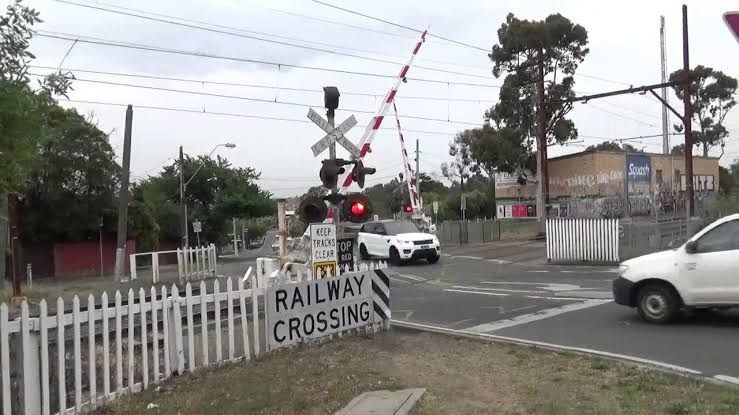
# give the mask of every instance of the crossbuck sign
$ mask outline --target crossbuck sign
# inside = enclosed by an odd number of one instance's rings
[[[323,118],[311,108],[308,113],[307,117],[328,134],[313,145],[311,149],[314,155],[317,156],[328,148],[333,142],[337,142],[349,152],[353,157],[360,157],[360,150],[343,135],[356,125],[357,121],[353,115],[347,119],[338,126],[334,128]]]

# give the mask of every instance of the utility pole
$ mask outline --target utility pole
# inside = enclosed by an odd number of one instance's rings
[[[692,115],[693,111],[691,101],[691,77],[690,79],[688,20],[687,6],[683,4],[682,8],[683,28],[683,68],[684,76],[683,81],[683,92],[684,114],[683,118],[684,130],[684,156],[686,176],[686,195],[687,199],[686,208],[686,215],[689,220],[694,212],[693,166],[692,151],[693,147],[692,136]]]
[[[179,159],[180,181],[180,209],[181,231],[181,243],[183,248],[188,247],[188,229],[186,209],[185,198],[184,163],[184,159],[183,148],[181,145],[179,148]]]
[[[132,106],[129,104],[126,111],[124,137],[123,164],[122,178],[119,193],[119,203],[115,270],[115,281],[120,281],[125,271],[125,257],[126,243],[127,221],[127,211],[129,200],[129,185],[132,124],[132,119],[133,113]]]
[[[419,200],[418,201],[420,207],[421,196],[420,183],[419,179],[420,175],[420,161],[419,154],[420,156],[419,145],[419,139],[416,139],[416,160],[415,158],[416,164],[415,179],[416,189],[418,193]]]
[[[331,208],[333,213],[333,218],[336,228],[337,235],[342,235],[340,228],[340,213],[338,204],[331,204]],[[329,107],[326,114],[328,123],[331,128],[335,127],[335,110]],[[334,139],[329,146],[329,159],[334,160],[336,159],[336,142]],[[338,181],[331,190],[331,194],[338,194]]]
[[[667,83],[666,64],[665,28],[665,20],[664,16],[660,16],[660,40],[661,62],[661,83]],[[667,155],[670,154],[669,131],[669,126],[668,111],[667,107],[663,105],[662,108],[662,123],[663,145],[663,154]],[[661,90],[662,99],[668,103],[667,87],[663,87]]]
[[[234,253],[235,257],[238,257],[238,245],[237,241],[236,224],[236,218],[232,218],[233,234],[233,241]]]
[[[537,152],[539,175],[539,185],[538,183],[539,194],[537,200],[537,209],[542,209],[536,214],[540,218],[546,218],[546,207],[549,201],[548,182],[548,169],[547,150],[546,127],[545,101],[544,78],[544,63],[543,50],[540,48],[537,53],[536,102],[537,100],[536,110],[538,151]]]

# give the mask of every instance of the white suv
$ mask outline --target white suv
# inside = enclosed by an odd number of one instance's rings
[[[637,308],[643,319],[655,323],[666,323],[672,320],[681,309],[739,307],[739,213],[717,220],[699,232],[679,248],[638,257],[623,262],[620,267],[618,278],[613,281],[613,294],[616,303]]]
[[[407,260],[425,259],[432,264],[438,262],[440,255],[440,245],[436,236],[421,232],[415,224],[409,221],[391,221],[368,222],[364,224],[358,234],[358,242],[361,259],[367,260],[371,257],[389,259],[392,264],[398,265]]]

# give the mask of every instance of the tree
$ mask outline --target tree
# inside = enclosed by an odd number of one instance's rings
[[[535,110],[534,103],[536,99],[535,84],[538,77],[537,66],[540,54],[543,59],[545,87],[544,105],[545,111],[545,126],[547,142],[563,142],[576,139],[578,134],[573,122],[565,117],[574,108],[571,102],[563,102],[575,96],[573,88],[575,83],[573,76],[578,66],[589,52],[587,32],[582,26],[575,24],[560,14],[549,15],[544,21],[520,20],[510,13],[498,31],[498,44],[494,45],[489,56],[494,65],[493,70],[494,77],[500,77],[503,72],[508,73],[501,88],[498,103],[486,113],[486,118],[494,121],[498,127],[504,126],[509,128],[518,135],[521,142],[529,140],[527,148],[531,148],[531,138],[536,136]],[[558,80],[558,74],[564,76]]]
[[[424,203],[428,203],[426,199],[426,194],[431,193],[436,193],[441,194],[447,190],[446,186],[440,181],[436,180],[426,173],[420,171],[419,176],[419,191],[423,195],[424,199]]]
[[[199,220],[202,224],[201,242],[223,243],[227,241],[232,217],[241,218],[258,217],[274,214],[276,207],[269,193],[260,189],[256,181],[260,175],[252,168],[235,168],[226,159],[219,157],[214,159],[207,156],[192,157],[186,156],[184,162],[184,177],[193,179],[186,188],[185,195],[190,221]],[[163,236],[179,238],[179,216],[175,214],[179,198],[179,161],[165,167],[159,176],[153,177],[140,184],[142,197],[153,205],[161,204],[164,208],[155,208],[152,213],[162,230]],[[192,176],[201,164],[203,166],[197,174]]]
[[[727,75],[710,67],[699,65],[690,71],[688,75],[691,81],[690,88],[690,98],[693,105],[693,115],[698,124],[700,131],[693,131],[693,140],[697,147],[702,145],[704,158],[708,156],[708,152],[711,147],[724,145],[724,139],[728,136],[728,132],[723,123],[727,113],[737,104],[734,95],[737,90],[737,79]],[[681,81],[685,78],[684,69],[673,72],[670,76],[670,82]],[[673,87],[678,98],[683,99],[684,93],[684,85],[680,83]],[[682,131],[681,127],[675,130]]]
[[[115,153],[108,141],[107,135],[73,109],[66,109],[56,106],[49,109],[45,117],[45,141],[37,148],[38,162],[33,165],[30,183],[25,193],[23,223],[25,242],[83,241],[97,236],[102,220],[104,233],[115,232],[116,218],[115,198],[121,167],[115,162]]]
[[[678,156],[683,156],[684,154],[685,145],[683,144],[678,144],[680,145],[673,146],[670,152],[671,155]]]
[[[737,182],[737,177],[734,176],[730,170],[722,166],[719,166],[719,189],[722,194],[727,194],[732,192],[736,186]]]
[[[620,144],[615,141],[608,142],[607,140],[596,145],[591,145],[586,148],[585,151],[604,151],[619,152],[640,153],[644,153],[644,151],[633,146],[627,143]]]
[[[462,191],[465,189],[464,182],[466,178],[477,169],[472,160],[469,145],[469,135],[463,132],[457,134],[454,140],[449,144],[449,155],[453,157],[452,163],[442,163],[441,167],[442,175],[453,182],[457,179],[459,179]]]

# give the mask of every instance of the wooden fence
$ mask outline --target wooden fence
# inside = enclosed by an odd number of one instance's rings
[[[546,248],[548,261],[558,263],[588,262],[595,263],[619,263],[619,243],[620,231],[618,219],[575,219],[562,218],[558,219],[546,219]]]
[[[204,280],[195,289],[187,282],[183,293],[176,287],[135,291],[129,290],[126,297],[117,290],[112,299],[104,292],[98,300],[90,294],[84,303],[75,295],[69,311],[61,297],[52,305],[42,300],[38,306],[37,316],[31,317],[28,302],[21,303],[19,318],[9,318],[9,306],[0,304],[0,402],[3,415],[18,413],[29,414],[76,413],[97,408],[123,395],[142,391],[174,375],[235,360],[249,360],[260,355],[260,349],[266,349],[265,333],[260,332],[259,306],[264,297],[265,287],[258,287],[250,267],[243,279],[226,279],[225,291],[221,291],[219,280],[213,280],[211,292]],[[272,284],[287,284],[301,281],[304,277],[299,274],[273,280]]]

